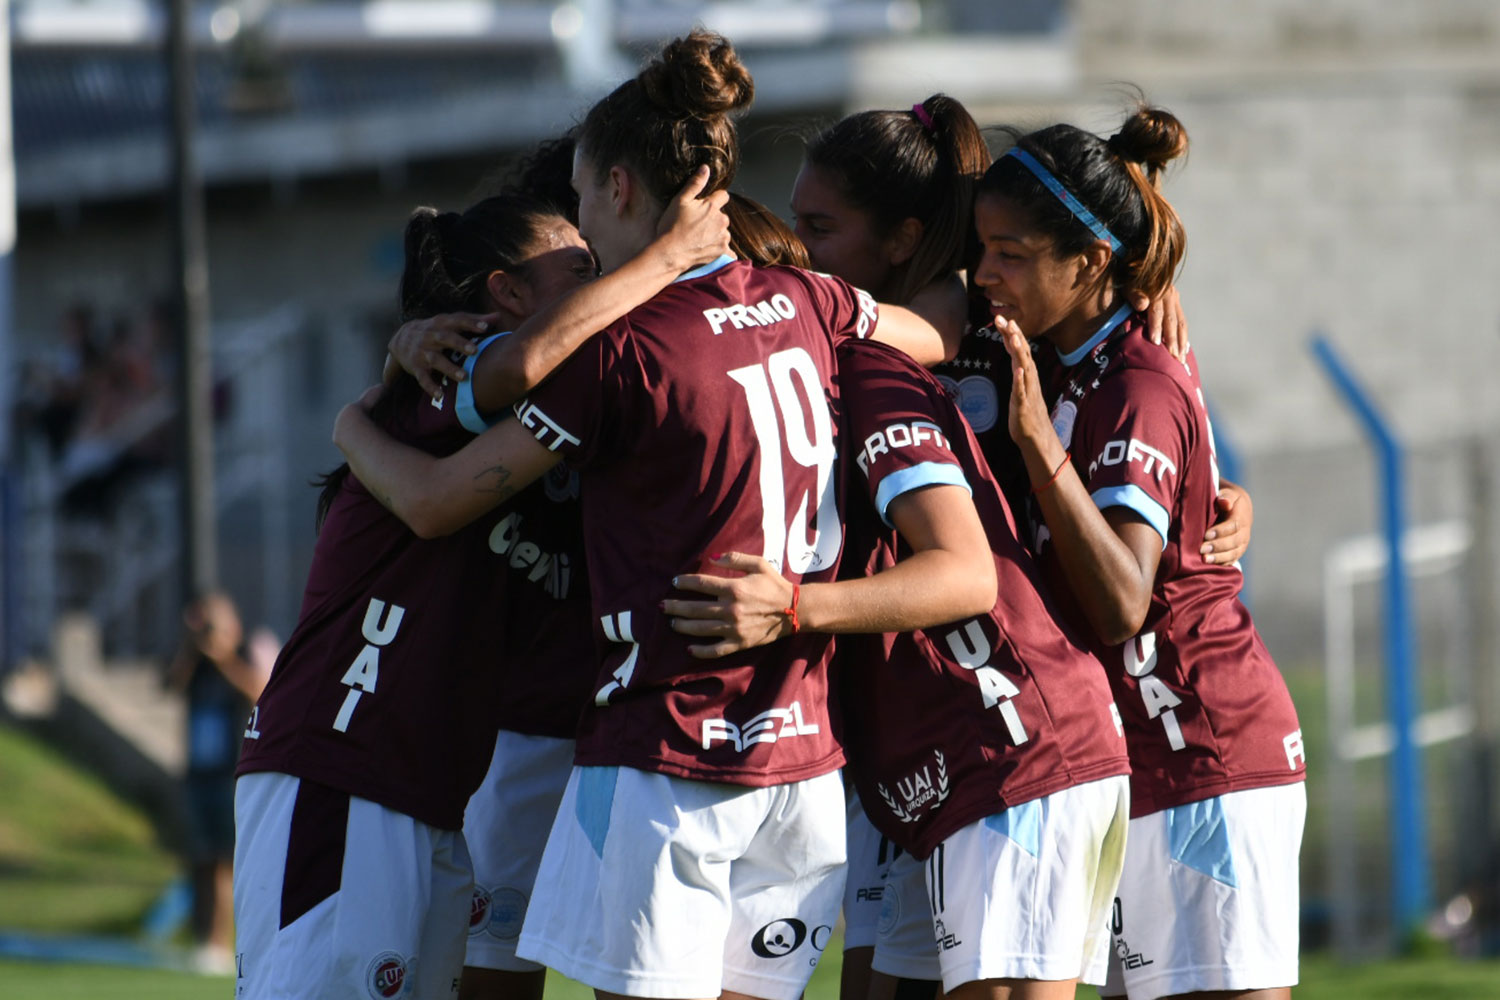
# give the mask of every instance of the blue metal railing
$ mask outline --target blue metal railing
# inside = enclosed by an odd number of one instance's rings
[[[1390,758],[1391,802],[1390,865],[1393,877],[1393,921],[1398,934],[1404,938],[1419,929],[1426,916],[1430,895],[1424,783],[1419,752],[1415,737],[1415,720],[1419,710],[1415,681],[1417,667],[1414,618],[1400,545],[1405,526],[1403,452],[1386,419],[1327,338],[1316,334],[1310,340],[1311,351],[1371,437],[1379,459],[1382,527],[1388,550],[1387,570],[1384,584],[1383,647],[1386,678],[1387,711],[1396,742]]]

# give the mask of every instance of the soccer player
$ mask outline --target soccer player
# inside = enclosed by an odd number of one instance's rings
[[[236,796],[235,916],[238,935],[239,996],[453,995],[457,991],[472,896],[469,859],[460,831],[465,803],[486,771],[508,689],[532,691],[567,682],[566,675],[509,677],[495,651],[523,645],[502,610],[524,607],[557,570],[530,581],[547,551],[515,517],[548,499],[539,492],[449,538],[424,542],[387,513],[345,468],[329,477],[319,504],[321,530],[299,621],[246,725]],[[488,200],[463,215],[419,211],[408,224],[403,312],[462,307],[494,311],[519,327],[507,356],[524,365],[535,337],[595,328],[637,301],[619,280],[594,282],[594,260],[573,227],[553,212],[514,196]],[[673,207],[685,221],[620,270],[626,287],[650,290],[727,245],[719,202],[697,200],[703,177]],[[379,393],[374,415],[394,434],[440,454],[473,436],[461,423],[462,395],[454,385],[431,401],[408,378]],[[578,290],[524,324],[530,314],[569,288]],[[536,550],[536,559],[519,559],[524,544]],[[474,622],[474,609],[492,609]]]
[[[796,233],[808,250],[813,266],[867,290],[880,301],[909,306],[942,329],[955,351],[967,330],[967,300],[960,272],[972,217],[972,188],[991,160],[979,128],[960,101],[937,93],[907,109],[861,111],[846,117],[810,139],[790,198]],[[849,870],[843,905],[845,928],[840,994],[843,1000],[865,1000],[870,988],[870,971],[888,864],[901,850],[865,820],[860,799],[851,789],[848,805]],[[931,1000],[937,985],[905,983],[898,988],[915,1000]],[[895,983],[879,982],[878,989],[896,990]]]
[[[1158,188],[1161,171],[1187,149],[1187,133],[1171,113],[1142,106],[1109,141],[1065,124],[1024,135],[987,172],[976,199],[976,221],[984,255],[975,273],[1015,366],[1008,421],[1032,482],[1037,548],[1058,597],[1106,665],[1125,726],[1133,772],[1129,852],[1112,920],[1114,950],[1107,994],[1135,1000],[1190,994],[1286,997],[1297,978],[1298,854],[1305,812],[1305,764],[1298,718],[1283,681],[1241,603],[1237,569],[1204,561],[1193,550],[1213,517],[1219,480],[1195,356],[1179,361],[1141,337],[1142,319],[1123,298],[1131,291],[1158,296],[1181,263],[1185,236],[1177,216]],[[1044,389],[1027,338],[1056,353],[1058,366]]]
[[[851,492],[867,496],[847,509],[847,561],[838,583],[803,585],[799,596],[764,560],[732,552],[715,565],[747,574],[737,579],[691,574],[679,586],[711,595],[708,601],[668,601],[675,629],[712,639],[693,651],[712,657],[807,630],[843,633],[838,657],[848,756],[870,819],[904,853],[889,863],[874,968],[913,984],[941,978],[945,994],[963,999],[996,996],[1072,998],[1077,979],[1102,984],[1106,967],[1108,914],[1123,859],[1128,808],[1128,758],[1100,663],[1058,625],[1006,503],[962,415],[934,377],[885,345],[851,342],[840,346],[839,367]]]
[[[800,997],[836,917],[844,863],[840,748],[827,706],[829,640],[814,635],[707,664],[692,658],[660,613],[672,576],[704,568],[709,554],[734,549],[758,552],[795,581],[831,579],[843,538],[836,501],[834,343],[844,338],[909,331],[915,353],[940,358],[943,347],[933,327],[900,309],[883,310],[843,282],[790,268],[757,268],[728,257],[692,272],[584,345],[502,423],[450,458],[438,460],[379,436],[357,405],[342,412],[334,436],[358,473],[387,479],[394,511],[445,504],[453,525],[462,524],[566,458],[580,473],[600,664],[596,692],[580,726],[575,770],[553,828],[518,951],[607,993],[648,997],[716,997],[726,992],[783,1000]],[[699,31],[668,44],[657,59],[593,108],[581,125],[572,181],[580,196],[580,227],[607,272],[651,234],[666,198],[699,162],[710,164],[715,189],[731,182],[739,159],[731,114],[750,103],[753,84],[728,42]]]

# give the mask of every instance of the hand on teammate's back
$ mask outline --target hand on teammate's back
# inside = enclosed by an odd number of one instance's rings
[[[1216,520],[1205,534],[1200,550],[1206,562],[1224,565],[1235,563],[1243,556],[1249,545],[1253,515],[1253,506],[1249,493],[1237,484],[1221,479],[1221,487],[1215,499]]]
[[[682,634],[710,638],[712,642],[687,647],[693,656],[704,659],[715,658],[769,643],[794,631],[790,611],[795,601],[792,585],[765,558],[733,552],[711,557],[711,566],[740,572],[741,576],[727,577],[705,573],[680,575],[672,580],[678,590],[702,593],[709,596],[709,600],[664,600],[661,606],[672,628]]]

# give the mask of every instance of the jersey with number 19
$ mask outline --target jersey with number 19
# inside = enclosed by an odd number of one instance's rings
[[[580,470],[596,634],[602,650],[595,694],[578,732],[578,765],[620,765],[679,777],[760,786],[804,780],[839,768],[844,756],[830,717],[827,666],[833,644],[827,636],[804,635],[712,661],[694,659],[659,609],[675,575],[708,570],[711,556],[732,550],[762,555],[792,581],[832,580],[843,538],[837,501],[836,341],[869,333],[878,319],[874,300],[836,279],[785,267],[759,268],[725,257],[688,275],[595,337],[514,410],[521,423]]]

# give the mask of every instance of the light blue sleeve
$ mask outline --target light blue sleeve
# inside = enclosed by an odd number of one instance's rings
[[[1138,486],[1130,484],[1099,489],[1091,495],[1096,507],[1101,510],[1116,506],[1126,507],[1138,514],[1161,535],[1163,550],[1166,546],[1170,524],[1169,514],[1163,506]]]
[[[490,336],[479,342],[476,353],[467,357],[464,363],[465,379],[457,385],[455,396],[455,414],[461,425],[467,430],[476,435],[482,433],[508,413],[508,409],[496,415],[494,421],[488,420],[478,411],[474,401],[473,390],[474,369],[485,349],[501,338],[509,335],[510,331],[505,331]]]
[[[940,462],[925,462],[903,468],[884,477],[876,489],[875,504],[882,521],[889,527],[893,527],[887,516],[888,507],[896,498],[907,492],[933,485],[953,485],[962,487],[972,495],[972,490],[961,468],[955,464]]]

